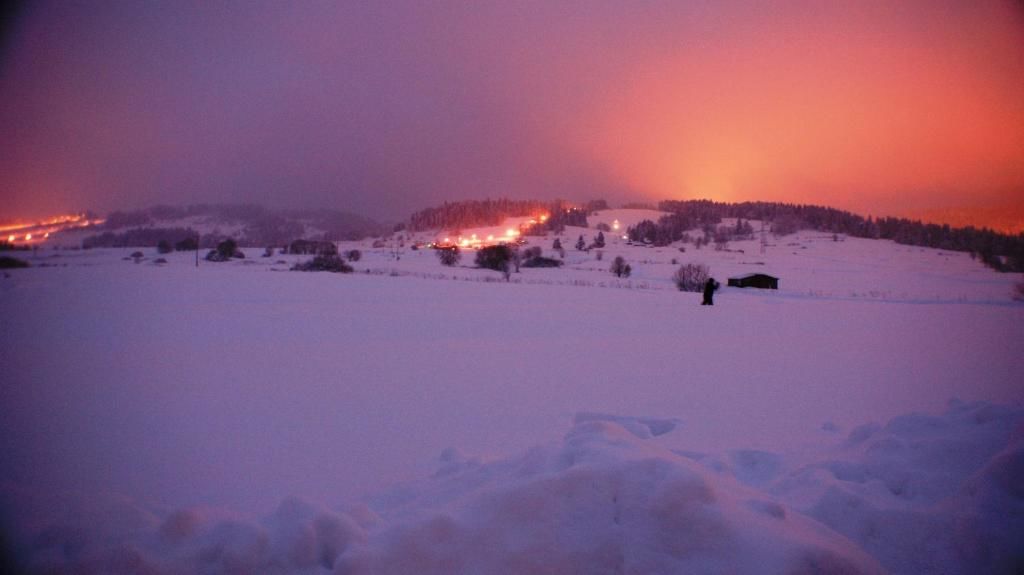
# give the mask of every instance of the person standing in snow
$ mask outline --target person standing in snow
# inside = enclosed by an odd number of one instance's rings
[[[713,278],[709,277],[704,286],[703,293],[703,300],[701,305],[713,305],[713,294],[721,285]]]

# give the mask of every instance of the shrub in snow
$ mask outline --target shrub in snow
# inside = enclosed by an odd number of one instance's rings
[[[564,263],[560,260],[539,256],[540,255],[524,260],[521,267],[532,268],[544,268],[559,267]]]
[[[673,275],[673,281],[680,291],[695,292],[701,292],[710,275],[709,269],[705,264],[691,264],[682,265]]]
[[[353,249],[346,252],[345,256],[348,260],[352,262],[356,262],[360,260],[362,255],[360,250],[356,249]]]
[[[583,235],[580,235],[575,245],[576,249],[580,251],[584,250],[586,246],[586,242],[585,241]]]
[[[496,245],[482,248],[476,253],[475,264],[479,267],[499,271],[508,275],[513,257],[512,249],[506,245]]]
[[[629,277],[631,271],[631,267],[622,256],[616,256],[612,263],[610,270],[617,277]]]
[[[31,266],[28,262],[15,258],[7,256],[0,256],[0,269],[26,268]]]
[[[236,241],[229,238],[217,244],[216,249],[208,252],[205,259],[212,262],[222,262],[227,261],[233,258],[245,258],[244,254],[239,250]]]
[[[265,251],[262,257],[271,257],[273,256],[275,251],[274,247],[270,246],[268,246],[265,250]]]
[[[437,255],[442,265],[450,267],[457,265],[461,258],[461,252],[457,246],[451,246],[453,247],[437,248],[436,251]]]
[[[311,260],[296,264],[290,269],[293,271],[322,271],[340,273],[350,273],[355,270],[344,261],[340,256],[334,255],[318,255]]]
[[[166,240],[160,240],[157,245],[157,251],[161,254],[165,254],[169,253],[173,250],[173,246]]]

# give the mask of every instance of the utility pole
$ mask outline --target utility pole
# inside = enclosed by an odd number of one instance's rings
[[[196,242],[195,261],[195,265],[197,269],[199,266],[199,260],[200,240],[200,236],[199,232],[197,232]]]
[[[766,253],[766,248],[767,244],[766,239],[765,222],[762,218],[761,223],[761,234],[760,249],[760,253],[763,257]]]

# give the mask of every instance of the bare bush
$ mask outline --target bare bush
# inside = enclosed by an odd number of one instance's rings
[[[673,275],[673,281],[680,291],[695,292],[701,292],[710,275],[710,271],[707,265],[701,264],[691,264],[682,265]]]
[[[336,255],[317,255],[311,260],[296,264],[290,269],[293,271],[324,271],[338,273],[350,273],[354,271],[352,267],[347,264],[344,259]]]
[[[437,248],[436,253],[442,265],[450,267],[457,265],[461,258],[461,253],[458,247],[452,246],[453,247]]]

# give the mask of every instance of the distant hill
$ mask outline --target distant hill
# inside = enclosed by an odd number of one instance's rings
[[[233,237],[240,245],[251,246],[283,245],[293,240],[302,238],[333,241],[356,240],[388,232],[384,225],[363,216],[338,210],[275,210],[252,204],[200,204],[181,207],[163,205],[137,211],[116,211],[108,215],[104,223],[91,229],[101,232],[82,239],[82,247],[132,247],[156,245],[161,239],[174,243],[188,237],[201,236],[201,245],[210,246],[227,237]]]
[[[855,237],[893,240],[897,243],[973,253],[989,266],[1000,271],[1024,272],[1024,234],[1007,234],[986,228],[960,227],[895,217],[871,218],[824,206],[770,202],[750,202],[730,203],[707,200],[667,200],[646,208],[654,208],[667,214],[655,220],[647,220],[630,227],[628,234],[633,241],[663,245],[682,239],[683,235],[695,229],[703,229],[710,242],[718,231],[718,224],[725,218],[766,222],[771,232],[778,235],[784,235],[804,229],[843,234]],[[551,218],[545,222],[548,229],[557,229],[563,225],[587,227],[587,216],[597,210],[608,209],[607,202],[599,200],[582,205],[558,201],[550,202],[499,199],[447,202],[440,206],[419,211],[411,216],[407,226],[412,230],[441,229],[453,230],[498,225],[506,218],[547,214]]]

